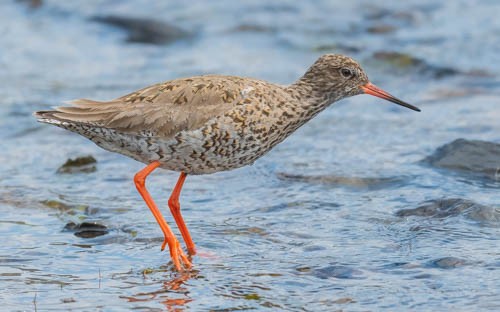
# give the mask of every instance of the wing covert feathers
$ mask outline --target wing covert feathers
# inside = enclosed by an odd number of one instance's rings
[[[202,76],[190,78],[173,80],[150,86],[110,101],[101,102],[85,99],[80,99],[69,102],[72,106],[57,107],[54,111],[44,111],[36,112],[35,116],[39,121],[54,124],[68,123],[92,125],[98,127],[112,129],[126,133],[139,133],[146,130],[156,136],[170,137],[183,130],[193,130],[199,128],[209,120],[224,113],[232,108],[243,98],[241,91],[248,83],[248,79],[226,76]]]

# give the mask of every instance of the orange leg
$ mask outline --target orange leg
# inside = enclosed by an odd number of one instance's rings
[[[172,260],[177,270],[181,272],[181,262],[184,267],[189,268],[191,267],[191,263],[183,251],[179,242],[163,217],[150,195],[145,186],[146,177],[155,169],[161,165],[158,161],[154,161],[136,174],[134,178],[134,181],[138,191],[141,195],[154,216],[164,234],[165,239],[162,245],[162,250],[164,250],[166,244],[168,244]]]
[[[187,227],[185,223],[181,214],[180,209],[179,196],[187,174],[183,172],[181,172],[180,176],[170,197],[168,203],[171,212],[181,233],[184,240],[187,246],[188,254],[191,255],[196,255],[196,249]]]

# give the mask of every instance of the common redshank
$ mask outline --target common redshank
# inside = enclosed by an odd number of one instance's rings
[[[332,103],[344,98],[364,93],[376,96],[416,111],[421,111],[416,107],[400,100],[370,83],[365,73],[357,62],[347,56],[328,54],[320,57],[306,72],[303,76],[291,85],[283,86],[256,79],[232,76],[210,75],[178,79],[156,84],[110,101],[103,102],[84,99],[74,100],[71,107],[59,107],[51,111],[41,111],[34,113],[38,121],[51,124],[79,134],[89,139],[102,148],[128,156],[148,165],[134,176],[134,181],[138,191],[155,217],[165,237],[161,250],[168,244],[174,266],[178,270],[191,268],[191,260],[188,256],[196,253],[195,246],[180,211],[179,196],[187,175],[205,174],[234,169],[251,164]],[[187,256],[145,187],[146,177],[158,167],[179,172],[180,176],[168,201],[168,205],[187,247]]]

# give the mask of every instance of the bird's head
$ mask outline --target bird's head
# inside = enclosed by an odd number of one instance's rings
[[[312,87],[314,93],[323,95],[332,102],[348,97],[360,94],[369,94],[408,108],[417,111],[421,111],[417,107],[402,101],[376,86],[370,82],[366,74],[359,64],[351,58],[346,56],[335,54],[325,54],[319,58],[308,70],[301,79],[307,81]]]

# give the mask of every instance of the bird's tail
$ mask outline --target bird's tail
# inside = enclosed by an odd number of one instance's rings
[[[44,123],[52,124],[57,125],[61,125],[62,121],[62,119],[54,115],[59,112],[52,110],[54,111],[38,111],[33,113],[34,117],[37,118],[37,121]]]

